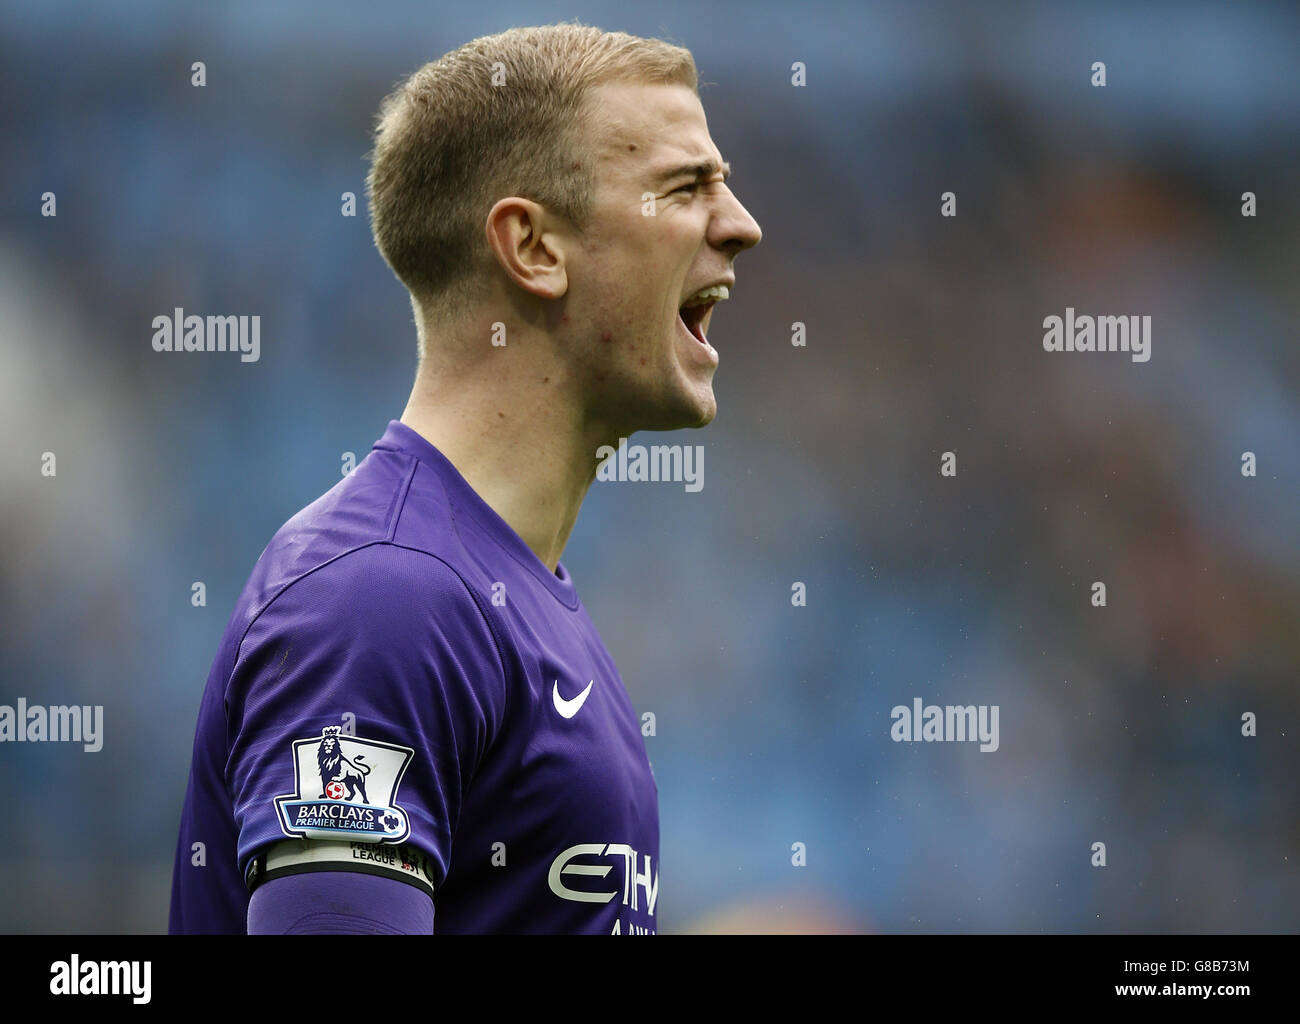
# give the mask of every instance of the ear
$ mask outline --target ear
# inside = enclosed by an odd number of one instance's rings
[[[568,284],[565,256],[566,239],[559,230],[559,220],[538,203],[519,197],[507,197],[497,201],[487,215],[485,227],[487,242],[501,268],[520,289],[543,299],[559,299],[566,293]]]

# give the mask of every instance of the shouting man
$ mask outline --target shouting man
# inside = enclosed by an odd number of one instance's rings
[[[619,674],[560,559],[604,449],[636,431],[706,426],[714,417],[717,353],[707,338],[713,305],[731,294],[736,254],[759,243],[760,228],[727,187],[728,170],[708,132],[690,52],[665,43],[573,24],[519,29],[476,40],[415,72],[382,105],[368,185],[376,246],[412,296],[420,360],[409,403],[352,473],[281,527],[256,565],[225,632],[203,695],[174,871],[171,932],[530,932],[622,934],[656,932],[659,841],[657,791],[636,716]]]

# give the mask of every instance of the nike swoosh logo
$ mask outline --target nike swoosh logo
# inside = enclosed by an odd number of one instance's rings
[[[553,689],[553,701],[556,711],[564,718],[569,719],[573,718],[582,706],[592,689],[594,682],[594,678],[581,693],[572,699],[566,700],[561,697],[558,690],[558,680],[556,680]]]

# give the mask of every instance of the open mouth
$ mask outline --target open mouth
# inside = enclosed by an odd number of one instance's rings
[[[691,295],[679,308],[679,316],[687,332],[701,344],[710,348],[706,333],[710,313],[715,303],[730,298],[730,289],[728,285],[720,284],[705,287]]]
[[[683,307],[679,310],[679,317],[689,333],[702,344],[708,344],[705,332],[705,321],[715,302],[702,303]]]

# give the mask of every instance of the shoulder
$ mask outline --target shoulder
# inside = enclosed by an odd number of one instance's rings
[[[429,483],[432,473],[421,473],[419,461],[403,452],[376,449],[347,477],[283,524],[266,546],[248,580],[240,599],[245,626],[285,603],[283,597],[309,593],[321,600],[322,610],[346,604],[350,613],[416,615],[435,601],[439,604],[472,602],[486,607],[489,595],[482,594],[482,576],[460,540],[443,494]],[[329,588],[343,588],[331,602]]]
[[[454,687],[461,681],[482,693],[502,693],[510,686],[502,632],[489,620],[486,608],[453,567],[430,553],[386,543],[377,543],[346,552],[292,581],[273,597],[249,625],[236,647],[224,695],[229,710],[272,694],[329,692],[362,684],[411,694],[432,693],[431,682],[437,680],[441,688]]]
[[[425,551],[385,542],[377,542],[346,551],[290,581],[272,596],[251,622],[241,648],[268,632],[295,631],[317,635],[323,639],[349,637],[371,643],[410,640],[423,631],[459,635],[466,641],[491,638],[494,632],[487,620],[485,601],[447,560]]]

